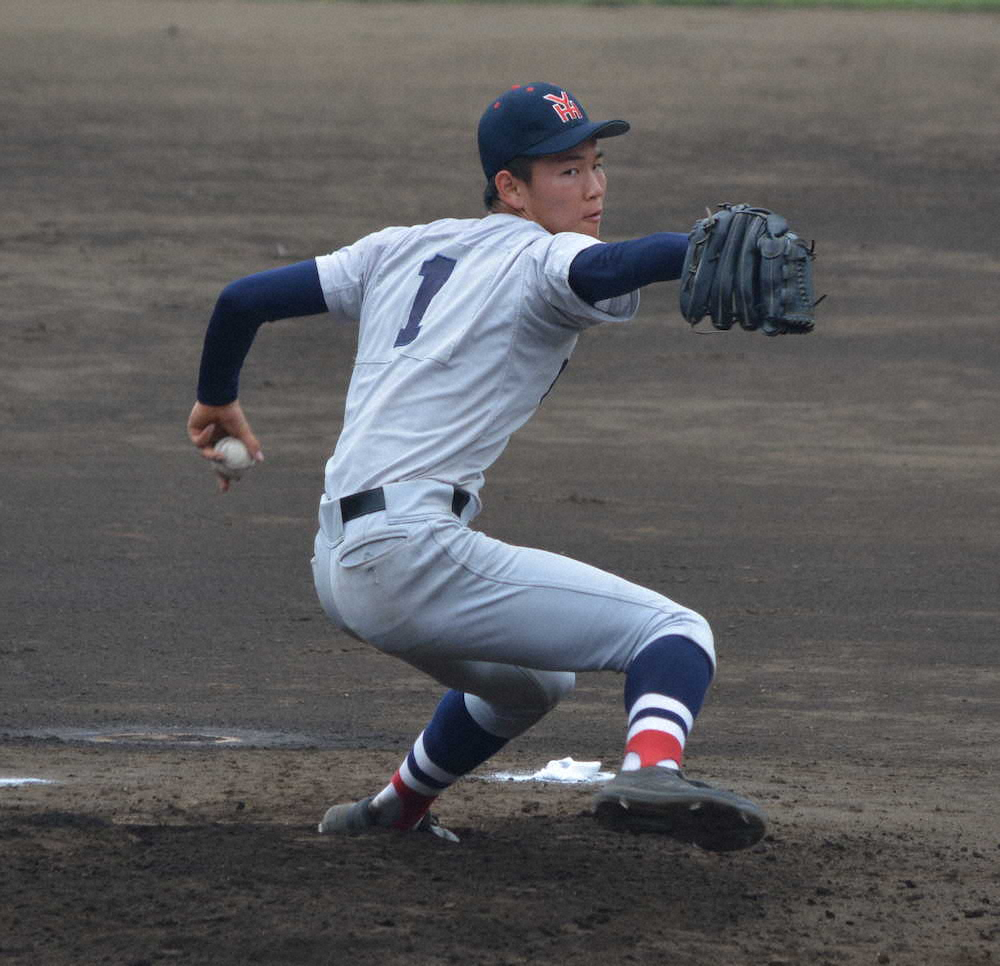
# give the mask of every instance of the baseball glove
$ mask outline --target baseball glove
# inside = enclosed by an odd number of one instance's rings
[[[785,218],[766,209],[743,204],[721,204],[716,212],[696,222],[690,233],[682,274],[680,306],[684,318],[693,326],[708,314],[715,329],[728,330],[736,323],[746,330],[760,330],[770,336],[786,333],[807,333],[814,328],[814,295],[812,275],[813,247],[791,232]]]

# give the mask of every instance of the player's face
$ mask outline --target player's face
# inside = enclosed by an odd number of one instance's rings
[[[524,202],[523,215],[553,233],[568,231],[599,237],[606,187],[606,176],[602,162],[602,152],[598,149],[596,140],[591,140],[560,154],[544,156],[533,162],[531,183],[518,182],[521,198]]]

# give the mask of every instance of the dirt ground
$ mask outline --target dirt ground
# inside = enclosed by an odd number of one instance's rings
[[[262,3],[185,0],[4,0],[0,13],[0,272],[4,293],[0,334],[0,778],[43,778],[52,784],[0,785],[0,963],[39,964],[618,964],[977,964],[1000,960],[1000,674],[996,655],[1000,482],[996,231],[1000,17],[983,14]],[[606,146],[611,189],[606,238],[688,228],[708,204],[744,200],[778,209],[819,248],[820,325],[808,338],[693,333],[677,313],[675,285],[653,287],[633,325],[588,333],[552,397],[491,471],[478,526],[504,539],[568,553],[663,591],[707,614],[717,633],[721,672],[689,746],[688,772],[757,797],[772,817],[768,839],[749,852],[715,856],[656,839],[608,834],[588,817],[593,786],[483,781],[496,769],[530,772],[565,755],[616,767],[622,742],[621,678],[587,674],[563,707],[440,800],[439,815],[464,838],[459,847],[397,834],[331,842],[313,831],[326,805],[380,788],[433,708],[436,687],[330,628],[314,599],[308,564],[323,462],[336,436],[355,336],[319,317],[265,328],[244,371],[242,399],[267,451],[267,463],[224,498],[183,434],[205,323],[218,290],[234,277],[329,251],[383,225],[479,214],[480,179],[472,131],[483,104],[508,83],[551,78],[577,92],[593,116],[629,118],[634,132]]]

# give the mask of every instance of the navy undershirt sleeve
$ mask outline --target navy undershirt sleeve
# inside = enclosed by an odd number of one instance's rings
[[[239,374],[260,324],[281,319],[318,314],[328,311],[315,261],[311,259],[280,268],[262,272],[234,281],[225,287],[218,298],[206,332],[199,374],[197,399],[207,405],[224,405],[238,398]]]
[[[661,232],[640,238],[621,242],[592,245],[578,253],[571,263],[568,278],[571,288],[582,299],[592,305],[600,301],[628,293],[654,282],[680,279],[689,236],[681,233]]]

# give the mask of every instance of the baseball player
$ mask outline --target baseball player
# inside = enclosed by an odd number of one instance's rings
[[[623,120],[592,121],[577,98],[560,86],[540,82],[511,88],[489,103],[478,125],[478,144],[486,181],[486,217],[383,229],[329,255],[241,279],[223,289],[208,327],[189,435],[207,459],[217,457],[212,444],[227,435],[239,437],[257,459],[262,452],[238,402],[238,373],[260,323],[323,312],[358,325],[358,341],[341,434],[327,465],[312,564],[319,601],[335,626],[424,672],[447,689],[433,716],[385,787],[368,799],[331,806],[318,825],[324,835],[390,829],[426,831],[457,841],[428,811],[438,795],[539,720],[574,687],[575,671],[623,671],[627,725],[622,768],[594,799],[597,819],[610,827],[660,833],[713,851],[751,847],[766,831],[762,810],[739,795],[684,778],[681,769],[684,747],[715,671],[713,635],[704,617],[656,592],[567,557],[503,543],[469,526],[480,510],[485,472],[549,393],[586,328],[631,320],[643,285],[679,278],[688,235],[668,232],[608,245],[598,241],[607,190],[601,144],[630,130]]]

